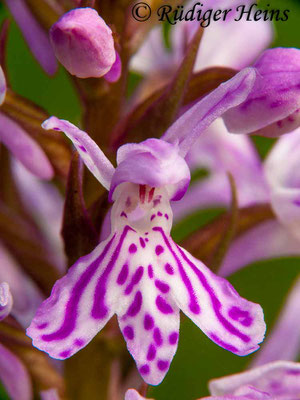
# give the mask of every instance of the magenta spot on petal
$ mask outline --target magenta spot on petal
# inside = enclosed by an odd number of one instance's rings
[[[40,329],[41,330],[47,327],[49,324],[50,323],[47,322],[43,323],[39,325],[37,325],[37,329]]]
[[[64,358],[68,358],[70,356],[71,352],[70,350],[65,350],[67,351],[64,351],[60,353],[59,354],[60,357]]]
[[[241,310],[241,309],[235,306],[233,306],[229,311],[228,313],[229,317],[236,321],[240,322],[243,325],[247,327],[251,326],[253,320],[248,311]]]
[[[166,272],[170,275],[173,275],[174,274],[174,270],[172,266],[168,263],[166,265],[165,263],[165,268]]]
[[[169,219],[169,218],[168,214],[166,214],[164,215],[167,220]]]
[[[132,317],[136,316],[139,312],[141,308],[142,302],[142,295],[140,291],[139,290],[136,294],[132,303],[129,307],[127,311],[127,315],[131,316]]]
[[[149,242],[149,239],[147,238],[144,239],[146,240],[144,241]]]
[[[159,211],[157,214],[158,216],[162,216],[163,214]]]
[[[145,235],[148,235],[149,233],[150,232],[145,232]]]
[[[277,108],[283,105],[283,102],[280,100],[276,100],[278,101],[275,101],[270,104],[270,108]]]
[[[125,337],[126,338],[130,340],[133,340],[134,338],[134,331],[132,327],[128,325],[124,328],[123,333]]]
[[[300,370],[296,370],[290,369],[291,370],[287,370],[286,373],[290,375],[296,375],[294,376],[300,375]]]
[[[282,128],[283,124],[283,122],[284,121],[280,120],[276,122],[277,126],[280,128]]]
[[[159,296],[157,296],[156,301],[156,305],[159,310],[160,311],[164,314],[169,314],[173,313],[173,309],[172,308],[166,301],[163,297]]]
[[[139,239],[141,247],[144,248],[145,248],[145,243],[144,239],[140,237]]]
[[[150,221],[151,221],[157,216],[154,214],[152,215],[151,216]]]
[[[178,339],[178,333],[176,332],[174,332],[170,334],[169,337],[169,342],[171,345],[175,345],[177,343]]]
[[[147,358],[148,361],[151,361],[155,359],[156,355],[156,349],[154,345],[152,344],[151,344],[148,349]]]
[[[163,339],[159,328],[156,327],[154,330],[153,334],[153,338],[155,342],[158,346],[161,346],[163,343]]]
[[[74,345],[77,347],[83,347],[85,343],[85,340],[81,339],[77,339],[74,341]]]
[[[155,249],[156,255],[158,255],[158,256],[164,252],[164,248],[160,245],[157,245]]]
[[[157,366],[159,370],[163,371],[167,370],[169,366],[169,362],[165,360],[160,360],[157,362]]]
[[[298,200],[294,200],[293,203],[295,205],[299,207],[300,207],[300,199],[296,199]]]
[[[153,273],[153,269],[152,265],[148,265],[148,275],[150,279],[152,279],[154,274]]]
[[[121,271],[120,272],[117,279],[117,283],[120,285],[123,285],[125,282],[128,276],[129,268],[128,270],[128,265],[126,264],[124,264]]]
[[[87,152],[86,148],[84,146],[80,145],[78,145],[79,149],[83,151],[83,152]]]
[[[131,254],[136,252],[137,251],[137,247],[133,242],[129,247],[129,253],[131,253]]]
[[[163,293],[167,293],[170,289],[170,288],[168,284],[164,282],[159,280],[155,280],[155,286]]]
[[[142,375],[144,375],[149,374],[150,370],[150,369],[149,365],[145,364],[139,369],[141,370],[139,370]]]
[[[127,214],[123,211],[122,212],[120,215],[120,217],[123,217],[127,218]]]
[[[295,120],[293,116],[289,116],[288,119],[288,121],[292,123],[293,122],[295,122]]]
[[[189,306],[190,310],[195,314],[199,314],[200,312],[200,308],[198,304],[194,302],[192,303],[190,303]]]
[[[147,314],[145,314],[144,321],[144,326],[145,330],[150,330],[152,329],[154,325],[154,321],[151,315]]]

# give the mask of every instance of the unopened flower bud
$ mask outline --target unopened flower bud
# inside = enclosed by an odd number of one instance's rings
[[[53,25],[50,31],[50,38],[57,58],[71,74],[80,78],[101,77],[110,71],[116,60],[116,54],[112,32],[103,19],[98,15],[97,11],[91,8],[76,8],[65,14]]]

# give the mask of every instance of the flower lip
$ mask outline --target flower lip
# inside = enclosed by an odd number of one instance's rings
[[[125,182],[129,182],[152,187],[160,187],[165,186],[170,200],[180,200],[185,193],[189,184],[190,178],[190,173],[189,168],[183,157],[179,156],[179,150],[177,146],[159,139],[149,139],[139,144],[127,144],[123,146],[118,150],[117,159],[118,165],[112,178],[109,196],[110,201],[114,200],[114,191],[118,185]]]

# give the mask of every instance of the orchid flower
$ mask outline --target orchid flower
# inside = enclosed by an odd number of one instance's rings
[[[263,346],[260,351],[253,360],[251,364],[253,366],[259,366],[266,363],[278,360],[297,360],[300,353],[300,336],[299,321],[298,317],[300,312],[300,278],[298,277],[289,294],[283,306],[278,319],[265,341]]]
[[[235,240],[226,255],[223,263],[219,272],[222,276],[227,276],[244,266],[252,262],[262,259],[281,256],[295,255],[299,254],[300,232],[299,228],[300,214],[298,201],[300,196],[300,189],[298,176],[299,166],[299,159],[298,154],[300,147],[300,127],[292,133],[282,136],[273,147],[263,163],[263,177],[268,187],[269,195],[269,200],[277,219],[265,222],[252,229],[239,237]],[[260,239],[263,235],[265,243],[262,243]],[[238,260],[234,258],[239,254]]]
[[[24,274],[20,267],[2,243],[0,241],[0,281],[5,279],[9,285],[11,294],[12,293],[14,300],[12,307],[12,312],[14,316],[24,327],[28,326],[38,307],[41,304],[43,297],[29,277]]]
[[[204,11],[210,8],[217,9],[223,9],[229,6],[233,10],[227,17],[225,21],[213,21],[210,26],[205,28],[197,56],[194,68],[195,72],[208,67],[217,66],[232,67],[230,68],[240,69],[245,67],[252,63],[260,53],[270,45],[273,37],[273,31],[271,21],[252,21],[242,20],[238,22],[234,21],[236,7],[240,5],[240,1],[236,0],[229,2],[225,0],[205,1],[201,8]],[[199,21],[196,20],[192,21],[181,21],[171,28],[170,41],[171,39],[171,51],[166,51],[163,39],[162,26],[155,26],[150,32],[148,37],[135,55],[131,59],[131,68],[144,74],[148,74],[161,72],[167,75],[179,65],[184,56],[187,43],[190,41],[195,31],[199,26]],[[191,9],[195,2],[188,2],[185,6],[185,10]],[[242,2],[247,8],[253,3],[249,0]],[[225,42],[224,37],[228,37],[231,39]]]
[[[13,120],[1,112],[1,107],[0,110],[0,140],[24,166],[35,175],[43,179],[51,179],[54,174],[53,168],[44,152],[41,148],[25,131],[22,127]],[[2,69],[0,65],[0,106],[4,102],[6,93],[6,80]]]
[[[190,172],[184,158],[190,148],[204,129],[225,110],[244,100],[253,85],[256,73],[251,69],[245,69],[197,103],[172,125],[161,139],[150,139],[138,144],[127,144],[119,148],[117,155],[117,166],[116,170],[95,143],[87,134],[68,122],[52,117],[43,123],[44,128],[62,131],[70,138],[86,165],[103,186],[109,191],[109,199],[114,202],[111,213],[111,232],[109,237],[98,245],[93,252],[79,259],[70,269],[67,275],[56,282],[49,298],[40,306],[27,332],[36,347],[47,352],[52,358],[63,359],[68,358],[90,342],[114,314],[117,314],[120,328],[140,373],[147,383],[156,385],[160,383],[168,370],[177,347],[179,332],[179,312],[180,308],[209,338],[222,347],[238,355],[246,355],[258,349],[258,344],[263,340],[265,329],[261,307],[240,297],[227,281],[214,275],[205,265],[174,243],[170,235],[172,224],[172,214],[170,200],[177,201],[182,198],[189,184]]]
[[[32,391],[30,379],[27,371],[22,362],[9,350],[0,343],[0,379],[6,389],[12,400],[32,400]],[[13,301],[9,286],[5,281],[0,284],[0,320],[2,320],[8,316],[12,309]]]
[[[114,47],[114,41],[111,29],[93,8],[86,7],[84,8],[76,8],[63,15],[51,28],[50,33],[50,37],[53,48],[57,58],[71,74],[80,78],[99,77],[103,77],[110,82],[114,82],[119,79],[121,72],[121,63],[120,58]]]
[[[278,400],[295,400],[300,399],[300,363],[296,363],[283,361],[276,361],[248,371],[225,377],[215,379],[210,381],[209,386],[210,392],[214,397],[209,397],[205,400],[259,400],[263,399]]]
[[[211,380],[209,383],[209,389],[212,396],[199,399],[197,400],[288,400],[300,400],[300,363],[281,361],[275,361],[254,369],[250,369],[244,372]],[[125,395],[125,400],[148,400],[133,389],[129,389]]]
[[[27,5],[25,0],[5,0],[6,4],[16,21],[21,30],[24,37],[30,49],[35,57],[47,74],[52,75],[57,71],[57,62],[49,40],[47,32],[41,27]]]

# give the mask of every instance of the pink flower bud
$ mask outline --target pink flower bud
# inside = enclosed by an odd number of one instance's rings
[[[97,11],[91,8],[76,8],[65,14],[51,27],[50,33],[50,37],[53,48],[57,58],[71,74],[81,78],[96,77],[100,77],[109,72],[116,59],[116,52],[114,48],[114,42],[111,29],[106,24],[104,20],[98,15]]]

